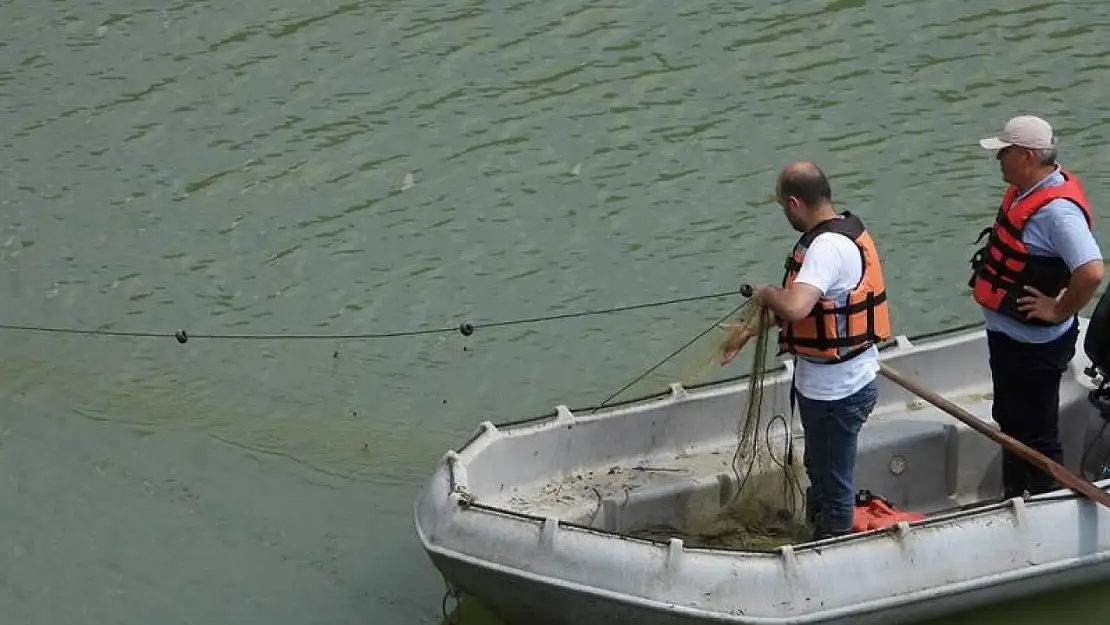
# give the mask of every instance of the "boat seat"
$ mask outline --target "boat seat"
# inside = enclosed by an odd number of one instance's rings
[[[959,438],[956,426],[930,420],[871,421],[860,432],[855,473],[856,490],[868,490],[903,509],[925,512],[950,507],[957,480]],[[608,531],[621,531],[633,526],[686,523],[715,515],[735,491],[735,478],[725,467],[726,456],[721,456],[721,470],[704,473],[695,479],[683,473],[656,473],[626,492],[619,490],[599,496],[595,505],[593,497],[584,498],[590,505],[583,509],[588,517],[580,521]]]
[[[957,464],[958,460],[957,433],[954,425],[932,421],[899,420],[866,424],[860,433],[854,478],[856,490],[868,490],[903,509],[921,511],[943,507],[956,489]]]

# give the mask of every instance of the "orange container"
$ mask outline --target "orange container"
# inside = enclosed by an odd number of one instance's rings
[[[852,531],[859,532],[885,528],[903,521],[914,522],[925,518],[925,514],[898,510],[886,500],[866,490],[862,490],[857,493],[856,498]]]

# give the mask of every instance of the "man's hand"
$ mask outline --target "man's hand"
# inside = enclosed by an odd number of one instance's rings
[[[766,307],[767,305],[768,294],[775,288],[769,285],[754,286],[752,298],[756,304],[762,307]]]
[[[1073,271],[1068,285],[1055,299],[1046,297],[1035,289],[1028,286],[1024,288],[1030,295],[1018,299],[1019,309],[1027,314],[1030,318],[1041,319],[1052,322],[1061,322],[1079,313],[1081,309],[1089,303],[1103,278],[1104,266],[1102,259],[1096,259],[1079,266]],[[1055,300],[1050,313],[1048,306]]]
[[[752,338],[752,333],[748,323],[723,323],[718,326],[727,331],[729,335],[723,347],[720,363],[723,366],[728,365],[736,356],[744,346]]]
[[[1059,298],[1063,296],[1063,290],[1057,298],[1050,297],[1031,286],[1024,286],[1025,291],[1031,294],[1017,299],[1019,311],[1025,313],[1027,318],[1031,320],[1037,319],[1054,325],[1063,321],[1069,316],[1058,311]]]
[[[723,346],[720,362],[722,366],[729,364],[750,340],[769,330],[777,322],[773,313],[769,308],[760,307],[759,311],[744,323],[722,323],[717,326],[729,333]]]
[[[1100,258],[1088,262],[1075,269],[1067,286],[1056,298],[1048,297],[1033,287],[1025,286],[1025,291],[1030,294],[1017,299],[1018,310],[1026,314],[1028,319],[1038,319],[1051,323],[1060,323],[1075,315],[1088,304],[1103,279],[1104,265]]]

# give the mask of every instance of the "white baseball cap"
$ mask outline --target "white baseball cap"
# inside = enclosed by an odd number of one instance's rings
[[[997,151],[1010,146],[1018,146],[1031,149],[1045,149],[1054,147],[1054,137],[1050,124],[1039,117],[1024,115],[1011,118],[997,136],[985,138],[978,142],[986,150]]]

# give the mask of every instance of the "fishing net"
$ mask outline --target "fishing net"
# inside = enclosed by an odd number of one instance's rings
[[[765,375],[773,366],[773,355],[770,346],[776,328],[772,312],[750,300],[739,313],[741,321],[732,326],[721,343],[722,359],[747,347],[752,355],[745,408],[737,422],[737,444],[731,463],[737,487],[716,523],[724,536],[728,536],[728,529],[733,527],[733,538],[747,548],[772,547],[793,542],[805,535],[805,530],[798,513],[804,496],[801,484],[802,464],[794,449],[791,425],[794,417],[773,402],[769,411],[765,409]]]
[[[731,462],[734,490],[718,513],[709,518],[692,520],[683,527],[656,526],[637,533],[640,537],[653,538],[680,537],[690,546],[754,550],[767,550],[809,539],[809,534],[799,513],[804,497],[801,481],[803,470],[800,453],[795,453],[791,428],[793,417],[788,405],[779,407],[778,393],[767,406],[764,389],[766,373],[775,367],[774,352],[771,347],[776,328],[772,312],[749,299],[719,325],[725,332],[710,339],[696,350],[692,360],[704,371],[706,360],[719,370],[722,362],[729,362],[743,354],[750,354],[749,391],[742,411],[736,419],[736,445]]]

